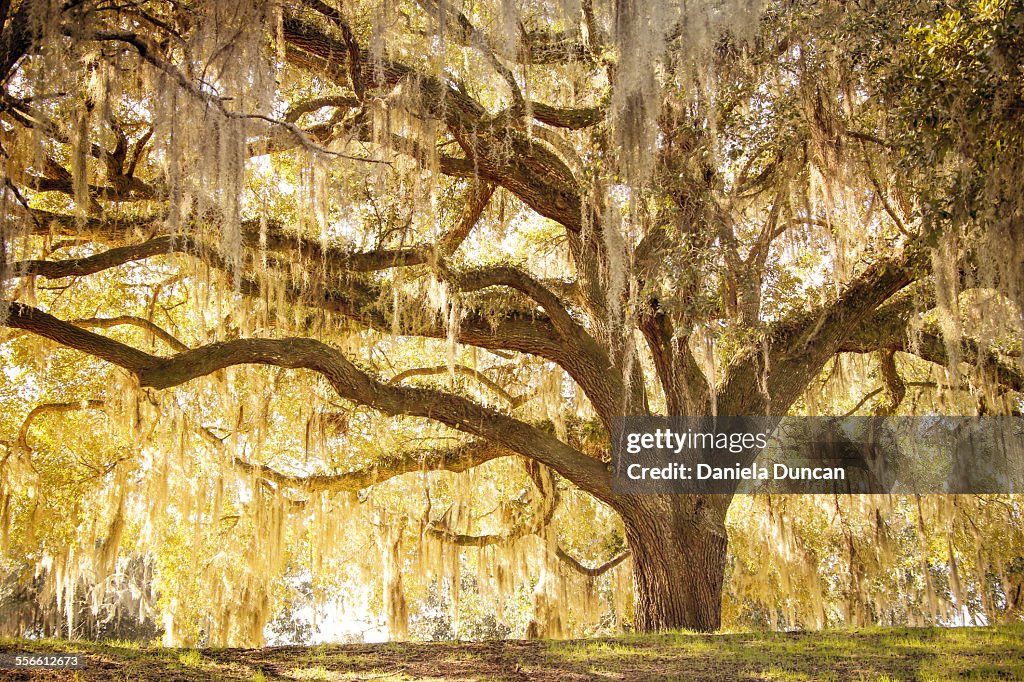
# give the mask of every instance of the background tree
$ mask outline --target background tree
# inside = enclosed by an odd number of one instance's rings
[[[214,641],[261,638],[277,576],[288,566],[289,519],[320,520],[318,548],[340,541],[336,518],[361,514],[367,490],[414,471],[494,468],[490,477],[426,478],[415,511],[376,510],[370,520],[383,564],[382,608],[400,624],[407,609],[401,549],[409,537],[444,546],[504,547],[528,537],[545,566],[533,604],[548,632],[558,633],[560,613],[549,609],[555,564],[566,564],[588,579],[622,564],[624,546],[611,540],[594,570],[572,558],[551,522],[562,497],[581,491],[598,502],[592,518],[620,528],[630,556],[638,630],[720,627],[730,496],[621,496],[610,488],[608,432],[616,415],[812,415],[827,403],[820,389],[850,353],[876,357],[885,386],[875,410],[895,413],[907,398],[901,373],[943,370],[913,388],[975,413],[1007,413],[1019,408],[1022,250],[1020,192],[1020,11],[1011,2],[853,4],[788,2],[679,5],[665,2],[452,4],[443,0],[402,3],[111,3],[26,0],[2,8],[4,320],[20,365],[41,348],[78,351],[37,360],[48,370],[45,391],[23,385],[18,397],[46,393],[46,404],[104,408],[127,439],[124,453],[88,467],[117,481],[93,523],[99,547],[117,548],[119,509],[130,507],[138,481],[195,481],[173,505],[177,531],[148,541],[213,549],[224,538],[200,527],[204,518],[231,524],[236,555],[214,554],[241,590],[223,605]],[[4,455],[6,498],[23,500],[33,466],[27,419]],[[502,500],[479,534],[466,501],[485,494]],[[163,580],[195,581],[200,573],[186,562],[162,567]],[[169,506],[166,486],[147,492],[151,519]],[[187,604],[165,603],[166,631]],[[226,477],[239,477],[234,497],[224,494]],[[88,554],[97,576],[108,565]]]

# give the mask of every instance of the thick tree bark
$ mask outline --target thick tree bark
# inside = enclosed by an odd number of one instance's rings
[[[708,504],[710,497],[657,495],[633,499],[622,515],[633,560],[635,607],[634,626],[638,631],[645,632],[684,629],[705,632],[717,631],[721,623],[721,602],[727,547],[727,537],[723,523],[724,513]]]

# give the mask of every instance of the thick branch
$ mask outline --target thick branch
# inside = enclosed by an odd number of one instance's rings
[[[164,343],[176,352],[183,352],[190,349],[174,336],[159,326],[149,320],[135,316],[126,315],[107,318],[86,318],[70,320],[69,323],[82,328],[99,328],[104,329],[126,325],[135,326],[147,332]],[[15,332],[11,338],[19,335],[26,332]]]
[[[612,499],[609,475],[604,465],[530,425],[461,397],[430,389],[387,385],[359,370],[337,350],[313,339],[241,339],[211,344],[167,358],[158,358],[116,341],[81,329],[41,311],[18,303],[10,303],[6,322],[8,326],[24,329],[120,366],[136,376],[141,386],[163,389],[179,385],[227,367],[242,364],[262,364],[291,369],[308,369],[321,374],[341,397],[363,404],[390,415],[405,415],[429,418],[469,434],[484,438],[549,466],[583,489],[604,500]]]
[[[494,191],[494,185],[474,178],[469,181],[469,185],[458,222],[439,242],[440,255],[447,256],[455,252],[468,236],[479,220],[491,198]]]
[[[189,238],[181,237],[177,239],[167,236],[162,236],[137,244],[118,247],[87,257],[58,261],[30,260],[17,262],[12,265],[12,276],[40,276],[52,279],[75,276],[86,276],[128,263],[147,259],[155,256],[168,254],[177,251],[186,251],[192,242]]]
[[[444,269],[449,279],[461,291],[475,291],[494,286],[505,286],[521,292],[543,308],[548,317],[538,314],[519,315],[508,310],[503,318],[468,313],[459,328],[459,342],[490,349],[509,350],[541,356],[562,366],[581,387],[608,425],[618,410],[623,392],[621,376],[613,368],[604,348],[568,312],[560,300],[547,287],[519,269],[503,266],[453,273]],[[243,224],[243,242],[254,247],[261,244],[274,251],[328,265],[331,276],[320,285],[322,296],[311,295],[317,288],[295,285],[285,291],[290,300],[338,313],[383,332],[445,338],[448,332],[440,325],[393,328],[395,316],[384,307],[392,305],[393,297],[382,292],[379,285],[343,277],[344,273],[358,273],[428,263],[436,250],[429,245],[361,252],[353,252],[300,239],[279,225],[267,225],[262,243],[257,222]],[[55,277],[89,274],[122,264],[170,252],[189,253],[215,268],[230,272],[219,253],[189,236],[162,236],[135,245],[119,247],[86,258],[55,262],[30,261],[17,265],[14,272]],[[76,231],[72,217],[42,213],[40,221],[72,234],[94,234],[105,239],[123,238],[137,227],[131,222],[122,231],[95,220]],[[480,202],[491,192],[488,188],[479,193],[460,225],[469,225],[482,209]],[[260,295],[259,283],[240,276],[241,293]]]
[[[579,385],[607,421],[615,414],[621,398],[621,380],[611,371],[605,352],[587,332],[569,316],[559,300],[546,288],[519,270],[500,269],[477,271],[464,282],[470,290],[497,285],[511,286],[536,297],[558,316],[559,326],[539,313],[520,314],[510,310],[500,317],[468,311],[459,328],[459,342],[491,350],[510,350],[543,357],[562,366]],[[284,292],[290,301],[343,315],[377,331],[444,339],[448,334],[443,325],[424,322],[414,324],[399,315],[401,327],[394,329],[393,298],[377,284],[336,276],[312,288],[307,285],[289,284]],[[87,258],[56,262],[32,261],[20,265],[22,274],[39,274],[52,277],[88,273],[172,251],[191,254],[212,267],[232,273],[218,252],[185,235],[175,237],[161,236],[139,244],[117,248]],[[424,246],[355,253],[302,240],[285,232],[280,226],[268,226],[265,241],[267,248],[286,252],[289,248],[312,260],[330,263],[338,276],[346,272],[367,272],[391,267],[406,266],[428,261],[434,247]],[[115,223],[90,219],[77,228],[73,217],[36,211],[42,231],[89,236],[108,241],[122,241],[143,225],[153,230],[160,219],[126,223],[122,229]],[[235,273],[241,293],[256,297],[263,295],[259,282]],[[254,223],[243,225],[243,239],[247,244],[259,242],[258,226]]]
[[[444,270],[446,280],[453,284],[459,291],[468,292],[477,291],[494,286],[502,286],[514,289],[527,296],[545,311],[558,331],[567,339],[581,338],[586,332],[571,316],[558,298],[526,272],[517,268],[508,266],[494,266],[459,272]]]
[[[622,397],[625,393],[624,382],[620,372],[613,364],[607,351],[584,327],[571,316],[559,298],[527,273],[517,268],[506,266],[495,266],[457,273],[443,270],[447,279],[461,291],[474,291],[494,286],[504,286],[515,290],[527,296],[544,310],[561,339],[570,350],[575,362],[575,367],[560,362],[584,391],[605,423],[606,427],[610,428],[612,418],[622,412]]]
[[[844,340],[865,325],[876,309],[924,273],[931,263],[926,245],[922,241],[915,240],[908,243],[899,255],[876,262],[852,282],[838,298],[812,312],[803,314],[774,325],[757,344],[733,361],[718,401],[720,415],[759,413],[766,409],[772,414],[784,414],[829,359],[837,353]]]
[[[539,121],[554,127],[576,130],[593,126],[603,121],[607,112],[605,107],[560,108],[533,101],[531,108],[534,118]]]
[[[927,327],[914,333],[910,333],[910,323],[917,311],[908,296],[908,300],[896,301],[879,309],[866,324],[843,339],[836,351],[865,353],[888,350],[906,352],[938,365],[947,366],[949,361],[946,343],[939,328]],[[999,353],[974,339],[965,338],[961,340],[961,359],[973,365],[995,384],[1017,392],[1024,392],[1024,370],[1001,357]]]
[[[485,440],[474,440],[456,447],[408,451],[385,456],[377,459],[368,467],[339,474],[317,474],[302,476],[286,474],[266,465],[255,464],[235,458],[234,465],[242,470],[265,479],[283,487],[295,489],[310,493],[324,491],[342,491],[355,492],[405,474],[424,471],[439,471],[462,472],[496,458],[515,455],[510,451]]]

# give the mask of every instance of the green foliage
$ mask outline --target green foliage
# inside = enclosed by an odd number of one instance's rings
[[[931,218],[941,223],[972,220],[1019,210],[1017,191],[1009,177],[1017,175],[1024,153],[1024,136],[1021,125],[1024,114],[1024,77],[1018,67],[1024,57],[1024,11],[1019,4],[1008,0],[982,0],[957,3],[931,21],[908,28],[905,55],[888,81],[897,103],[893,119],[904,124],[901,141],[912,163],[930,176]]]

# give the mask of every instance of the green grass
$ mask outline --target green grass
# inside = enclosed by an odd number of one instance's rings
[[[203,658],[199,651],[192,649],[188,649],[179,654],[178,659],[181,664],[187,667],[201,667],[203,663]]]
[[[220,680],[255,682],[376,680],[382,682],[469,680],[540,680],[566,682],[589,680],[760,680],[776,682],[910,682],[1024,679],[1024,625],[983,628],[939,629],[875,628],[804,633],[733,633],[709,635],[683,632],[570,641],[354,645],[274,648],[259,650],[223,649],[165,649],[126,642],[92,642],[0,640],[0,651],[79,652],[87,655],[90,667],[56,679],[95,681],[114,680],[200,682]],[[26,678],[8,677],[0,670],[0,680]]]

